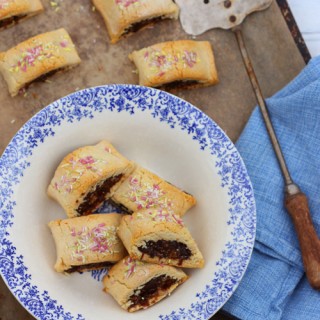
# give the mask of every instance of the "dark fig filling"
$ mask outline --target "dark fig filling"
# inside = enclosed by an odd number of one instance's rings
[[[76,266],[72,266],[64,272],[67,272],[65,273],[81,272],[89,270],[93,270],[98,269],[111,267],[114,264],[110,262],[102,262],[100,263],[94,263],[82,265]]]
[[[90,192],[84,197],[83,201],[79,206],[76,211],[79,213],[79,216],[82,216],[90,214],[105,201],[105,199],[111,188],[122,178],[122,174],[121,174],[114,176],[103,181],[100,185],[96,186],[95,190],[94,190]]]
[[[197,86],[202,83],[196,80],[177,80],[179,81],[175,81],[165,84],[164,84],[159,87],[163,90],[181,89],[184,89],[195,86]]]
[[[146,242],[144,246],[139,246],[138,249],[141,253],[147,254],[152,258],[156,257],[161,258],[171,259],[175,259],[179,260],[179,264],[182,264],[183,260],[186,260],[190,258],[192,254],[190,249],[188,248],[186,244],[177,241],[167,240],[163,240],[153,241],[151,240]]]
[[[167,291],[170,287],[178,282],[178,280],[169,276],[165,275],[161,275],[152,279],[142,286],[142,288],[135,289],[133,294],[130,296],[129,300],[131,303],[129,310],[137,306],[146,307],[150,306],[150,300],[154,298],[158,297],[161,291]]]
[[[18,23],[19,21],[20,20],[26,17],[28,15],[17,15],[19,16],[15,16],[9,17],[0,21],[0,28],[5,28],[14,24]]]
[[[161,16],[159,17],[155,17],[151,19],[142,20],[135,23],[134,23],[123,32],[122,36],[128,35],[128,34],[136,32],[148,25],[151,24],[156,23],[166,18],[165,16]]]

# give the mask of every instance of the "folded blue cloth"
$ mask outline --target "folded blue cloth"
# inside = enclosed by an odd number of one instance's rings
[[[260,110],[256,108],[236,145],[245,163],[253,185],[257,208],[257,234],[252,258],[242,281],[234,294],[224,307],[225,311],[241,319],[260,320],[295,319],[299,320],[320,319],[320,293],[311,288],[305,276],[298,241],[291,220],[284,206],[284,182],[277,161],[264,125]],[[318,235],[320,235],[320,56],[310,61],[301,74],[283,89],[271,98],[266,100],[271,117],[290,172],[293,179],[307,196],[309,201],[309,205]]]

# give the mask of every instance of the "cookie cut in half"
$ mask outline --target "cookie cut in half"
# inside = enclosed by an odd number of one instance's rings
[[[121,214],[112,213],[108,214],[95,214],[88,216],[69,219],[51,221],[49,225],[56,245],[57,259],[54,267],[57,272],[63,272],[72,273],[72,272],[98,269],[109,266],[125,257],[127,253],[122,243],[117,235],[117,231],[121,218]]]
[[[66,156],[59,165],[49,186],[47,191],[49,196],[57,201],[64,209],[69,218],[91,214],[95,210],[102,205],[104,201],[110,197],[123,180],[125,180],[134,168],[134,163],[123,157],[111,144],[106,141],[102,141],[95,146],[87,146],[77,149]]]
[[[24,20],[40,13],[44,10],[43,6],[40,0],[0,0],[0,30],[8,28]]]
[[[196,204],[196,200],[193,196],[169,183],[150,171],[137,165],[135,169],[115,192],[110,200],[117,206],[126,212],[129,213],[144,209],[160,208],[165,209],[180,216],[183,216],[187,210],[188,210]]]
[[[168,90],[178,88],[186,88],[186,89],[213,85],[218,83],[218,78],[213,51],[210,43],[207,41],[178,40],[160,43],[133,52],[129,55],[129,59],[133,61],[137,68],[139,76],[139,84],[144,86],[157,87]]]
[[[111,43],[115,43],[125,36],[135,32],[152,23],[165,19],[177,19],[179,14],[179,7],[171,0],[92,0],[94,5],[101,14],[106,24],[108,32],[110,37]]]
[[[196,243],[192,237],[189,231],[184,225],[181,218],[162,209],[155,209],[153,210],[145,210],[137,212],[131,215],[124,216],[121,221],[118,231],[119,236],[127,250],[130,256],[134,259],[152,263],[163,264],[187,268],[202,268],[204,265],[204,259]]]
[[[64,28],[38,35],[27,40],[21,43],[5,52],[0,52],[0,70],[8,86],[11,96],[17,95],[21,89],[27,87],[36,80],[43,80],[54,73],[58,71],[69,69],[79,64],[81,60],[69,35]]]
[[[112,295],[122,308],[130,312],[136,311],[140,309],[145,309],[153,305],[162,299],[171,294],[171,292],[188,279],[188,276],[181,270],[171,266],[153,264],[140,261],[136,261],[129,257],[126,257],[111,268],[108,273],[103,279],[104,291]]]

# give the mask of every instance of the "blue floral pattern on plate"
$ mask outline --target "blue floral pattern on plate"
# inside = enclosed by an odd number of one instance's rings
[[[136,111],[147,112],[154,118],[172,128],[183,131],[197,141],[198,145],[201,150],[207,149],[217,159],[215,164],[221,181],[221,187],[226,188],[230,199],[228,224],[232,229],[232,240],[225,244],[221,259],[217,263],[217,270],[203,291],[197,293],[189,308],[180,308],[167,314],[159,315],[159,319],[165,320],[192,319],[208,319],[226,302],[238,285],[244,273],[249,261],[254,243],[256,222],[255,205],[252,187],[244,165],[241,158],[233,144],[218,126],[208,117],[199,110],[185,101],[164,92],[154,89],[130,85],[112,85],[86,89],[69,95],[54,102],[39,112],[24,125],[14,137],[4,152],[0,160],[0,273],[12,292],[25,308],[38,319],[85,319],[81,314],[75,315],[68,312],[62,304],[51,298],[48,291],[41,292],[33,283],[32,277],[22,255],[9,239],[10,232],[13,222],[16,203],[13,199],[14,189],[20,182],[26,169],[33,164],[28,161],[34,150],[50,136],[54,136],[56,128],[65,124],[79,122],[85,119],[93,119],[102,112],[127,113],[134,117]],[[100,281],[105,270],[92,272],[93,277]]]

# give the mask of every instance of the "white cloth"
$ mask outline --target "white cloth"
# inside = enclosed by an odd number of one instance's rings
[[[300,30],[308,48],[312,57],[320,55],[320,21],[319,17],[320,11],[320,0],[288,0],[288,3],[296,20],[298,26]]]

